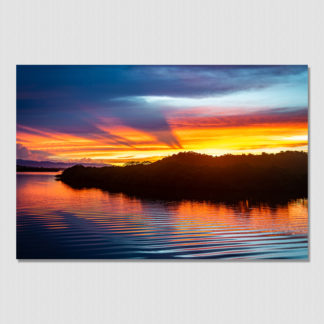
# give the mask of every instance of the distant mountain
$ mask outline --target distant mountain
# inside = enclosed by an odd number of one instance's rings
[[[67,163],[63,162],[40,161],[27,160],[17,159],[16,164],[20,166],[31,167],[44,168],[48,168],[65,169],[71,167],[75,165],[82,165],[86,167],[98,167],[111,166],[110,164],[94,163],[89,163],[71,162]]]

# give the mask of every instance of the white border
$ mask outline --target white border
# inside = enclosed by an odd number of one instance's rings
[[[117,1],[83,0],[0,0],[0,104],[1,114],[0,123],[1,155],[0,266],[0,322],[5,324],[36,323],[115,323],[264,323],[323,323],[323,241],[324,217],[321,204],[323,200],[323,125],[323,77],[324,73],[323,28],[323,0],[279,0],[224,1],[206,0],[121,0]],[[15,76],[16,64],[308,64],[310,68],[311,104],[310,110],[311,186],[310,212],[311,220],[311,257],[309,262],[85,262],[18,262],[15,258]]]

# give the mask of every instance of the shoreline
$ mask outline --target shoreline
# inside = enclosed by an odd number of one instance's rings
[[[283,152],[276,154],[213,157],[196,153],[188,152],[171,156],[147,165],[140,164],[117,167],[90,168],[79,165],[65,170],[55,178],[76,189],[81,188],[96,188],[112,192],[122,192],[130,195],[147,198],[172,200],[187,199],[192,199],[222,201],[253,200],[259,201],[288,200],[308,197],[308,154],[300,152]]]

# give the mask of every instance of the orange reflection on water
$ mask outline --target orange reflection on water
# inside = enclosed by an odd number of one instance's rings
[[[25,175],[18,179],[17,194],[17,210],[22,212],[31,211],[34,219],[42,222],[47,228],[56,229],[69,228],[68,220],[72,217],[89,222],[101,229],[109,229],[113,232],[139,236],[154,235],[159,236],[162,232],[172,236],[172,241],[180,238],[184,241],[194,233],[195,237],[208,238],[230,232],[239,233],[243,231],[273,232],[281,232],[287,234],[307,234],[308,228],[308,208],[307,199],[300,199],[283,204],[271,205],[265,203],[253,204],[247,200],[232,204],[192,201],[168,202],[143,200],[127,196],[123,194],[112,194],[96,189],[88,189],[76,190],[58,181],[54,181],[53,175]]]
[[[201,232],[206,233],[205,229],[217,224],[217,227],[235,230],[239,230],[249,228],[250,230],[267,231],[281,231],[286,233],[303,234],[307,233],[308,229],[308,210],[307,199],[300,199],[291,201],[284,205],[269,206],[266,202],[251,206],[248,201],[242,201],[236,204],[230,205],[220,203],[198,202],[184,201],[174,207],[175,215],[180,225],[186,223],[186,227],[180,226],[179,231],[189,231],[202,225]]]
[[[102,258],[107,255],[125,257],[131,256],[167,258],[173,256],[188,258],[196,257],[263,258],[279,257],[288,258],[307,258],[308,252],[308,208],[306,199],[300,199],[281,204],[253,203],[249,200],[231,204],[202,201],[160,201],[134,198],[121,193],[114,194],[95,189],[74,189],[54,179],[53,174],[41,174],[17,175],[17,234],[22,248],[27,245],[27,253],[44,253],[45,257],[54,256],[59,252],[70,257],[95,257]],[[40,237],[46,243],[44,248],[39,245]],[[48,250],[48,245],[53,247],[55,252]]]

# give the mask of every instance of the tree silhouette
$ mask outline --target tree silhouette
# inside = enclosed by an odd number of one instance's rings
[[[218,157],[192,152],[182,152],[162,159],[153,163],[146,163],[130,162],[121,167],[117,166],[98,168],[85,167],[78,165],[66,170],[57,178],[74,187],[95,187],[112,191],[120,191],[132,194],[156,197],[179,198],[198,198],[227,200],[233,198],[248,198],[295,197],[307,197],[308,179],[308,154],[304,152],[287,151],[274,154],[263,153],[259,155],[246,154],[240,155],[234,155],[228,154]]]

